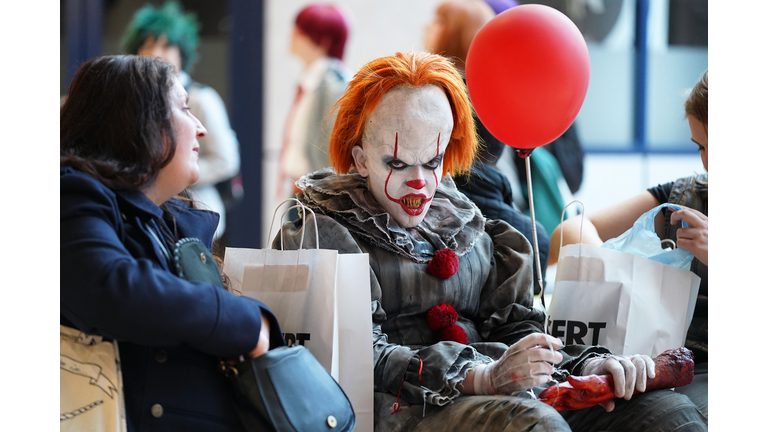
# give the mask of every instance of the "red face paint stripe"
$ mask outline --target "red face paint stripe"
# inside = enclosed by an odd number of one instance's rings
[[[400,200],[394,198],[388,194],[388,183],[390,179],[393,172],[393,168],[390,168],[390,172],[387,177],[385,181],[385,194],[390,201],[402,204]],[[422,188],[426,186],[426,182],[423,180],[406,181],[406,185],[418,189]],[[436,169],[435,171],[434,169],[433,174],[435,180],[436,188],[431,197],[425,199],[425,203],[431,201],[434,197],[436,193],[438,179],[437,181]],[[393,159],[397,159],[398,143],[398,133],[396,133],[395,146],[394,152]],[[436,159],[439,155],[440,141],[441,134],[439,131],[438,136],[437,144]],[[420,187],[416,187],[416,183],[417,181]]]
[[[433,172],[433,173],[435,180],[436,188],[434,192],[433,191],[433,196],[428,199],[427,201],[431,201],[434,197],[436,193],[437,185],[437,183],[436,168]],[[440,132],[438,133],[437,148],[436,157],[440,156],[439,155],[440,137]]]
[[[385,182],[385,194],[391,201],[399,203],[400,201],[393,198],[388,194],[388,183],[392,174],[393,170],[394,169],[390,168],[390,173],[389,173]],[[397,159],[398,143],[398,134],[396,131],[395,147],[394,152],[393,159]]]

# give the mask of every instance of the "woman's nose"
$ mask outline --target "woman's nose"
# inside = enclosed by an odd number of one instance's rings
[[[207,134],[207,129],[205,128],[197,117],[194,117],[194,118],[196,122],[196,137],[199,138],[205,137]]]
[[[426,185],[426,181],[423,179],[419,179],[417,180],[411,180],[406,182],[407,186],[418,190],[424,188]]]
[[[206,136],[207,135],[207,131],[205,127],[198,121],[198,126],[196,132],[196,134],[197,138],[201,138]]]

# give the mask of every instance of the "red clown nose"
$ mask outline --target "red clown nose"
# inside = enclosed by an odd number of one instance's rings
[[[406,184],[409,187],[416,189],[421,189],[425,187],[426,185],[426,181],[422,179],[418,179],[420,180],[415,180],[407,181]]]

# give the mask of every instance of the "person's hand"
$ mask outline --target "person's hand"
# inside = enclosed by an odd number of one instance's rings
[[[617,398],[623,398],[627,400],[631,398],[635,391],[641,392],[645,392],[647,378],[655,378],[655,365],[652,359],[646,355],[622,356],[618,355],[596,357],[587,361],[582,370],[582,375],[611,375],[614,383],[614,393]],[[607,411],[613,410],[613,400],[601,403]]]
[[[269,350],[270,344],[270,330],[269,323],[265,316],[262,313],[261,322],[262,320],[261,328],[259,336],[259,340],[255,348],[251,352],[247,354],[247,358],[250,359],[258,357],[264,354]]]
[[[708,265],[708,217],[699,211],[684,206],[682,209],[674,211],[671,215],[670,220],[671,225],[677,224],[680,220],[684,220],[689,226],[688,228],[681,228],[677,230],[677,246],[690,252],[705,265]]]
[[[535,386],[541,385],[549,381],[554,370],[554,365],[560,363],[563,358],[561,353],[557,351],[563,345],[560,340],[544,333],[535,333],[527,336],[508,348],[502,357],[497,361],[489,365],[481,365],[476,368],[474,378],[476,384],[475,388],[482,394],[492,395],[497,394],[509,395],[515,392],[527,390]]]

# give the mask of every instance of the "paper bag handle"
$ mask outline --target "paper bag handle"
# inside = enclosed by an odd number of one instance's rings
[[[285,200],[278,205],[273,213],[273,215],[268,235],[268,241],[272,238],[271,233],[277,211],[282,205],[290,201],[297,203],[285,210],[281,216],[280,221],[282,222],[283,217],[293,208],[301,208],[303,223],[300,231],[301,237],[299,248],[300,251],[303,247],[304,235],[304,230],[306,226],[306,211],[308,210],[312,215],[315,222],[316,240],[316,248],[319,248],[319,233],[317,223],[316,216],[313,210],[305,205],[295,198],[290,198]],[[282,251],[284,242],[283,235],[282,225],[281,223],[280,232],[281,238],[280,247]]]
[[[577,200],[573,200],[568,204],[564,207],[561,213],[561,222],[560,227],[561,225],[560,242],[560,250],[562,250],[563,244],[563,239],[562,226],[564,222],[564,215],[568,207],[572,204],[576,203],[580,204],[582,208],[582,212],[581,216],[582,216],[580,227],[579,236],[579,244],[583,243],[583,219],[585,212],[585,206],[581,201]]]

